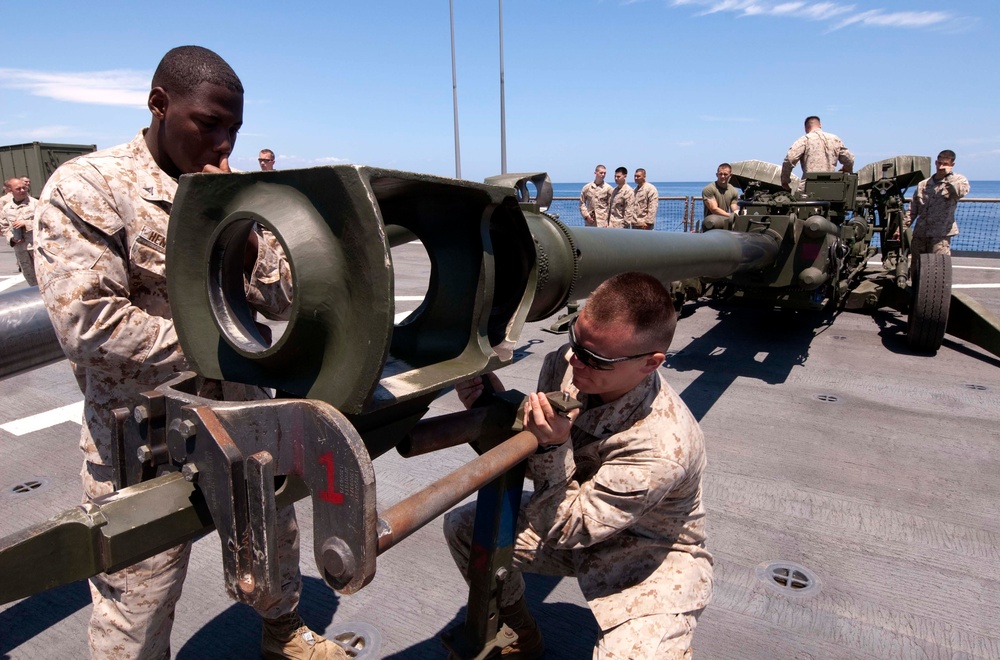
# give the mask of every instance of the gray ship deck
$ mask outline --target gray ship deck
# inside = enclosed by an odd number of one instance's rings
[[[699,622],[694,647],[699,658],[1000,658],[1000,363],[999,359],[949,336],[936,357],[913,355],[905,347],[902,318],[893,313],[841,314],[829,320],[814,315],[700,304],[680,324],[665,376],[701,420],[706,435],[710,465],[705,486],[711,549],[716,558],[715,598]],[[301,610],[309,625],[330,635],[357,622],[374,628],[381,642],[380,658],[444,658],[436,634],[463,618],[466,588],[452,564],[438,524],[431,524],[379,558],[376,579],[357,595],[338,597],[323,586],[309,556],[304,556],[305,585]],[[79,498],[78,412],[51,413],[32,430],[25,418],[76,403],[82,398],[65,362],[0,382],[0,535],[6,535],[76,505]],[[197,542],[172,636],[177,658],[244,658],[258,655],[260,626],[252,612],[223,595],[218,537],[211,535]],[[0,658],[85,657],[89,594],[85,583],[76,583],[0,607]],[[574,580],[529,579],[529,598],[544,630],[551,658],[588,658],[597,627]],[[422,458],[402,459],[391,452],[375,461],[381,510],[474,456],[464,446]],[[526,329],[514,364],[500,373],[507,386],[529,392],[544,354],[564,341],[534,325]],[[956,284],[994,284],[994,288],[964,288],[1000,316],[1000,260],[956,258]],[[397,295],[418,298],[426,281],[420,248],[396,248]],[[768,576],[784,568],[799,570],[810,580],[806,589],[788,589]],[[0,248],[0,286],[16,273],[10,248]],[[298,503],[303,548],[311,547],[310,506]],[[451,393],[436,402],[435,413],[458,409],[458,399]],[[20,495],[16,486],[33,480],[41,485]],[[396,308],[412,309],[419,303],[405,298]]]

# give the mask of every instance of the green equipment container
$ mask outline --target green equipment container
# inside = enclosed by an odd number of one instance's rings
[[[0,146],[0,180],[5,181],[10,178],[28,176],[31,180],[30,196],[38,197],[45,183],[59,165],[77,156],[95,151],[96,145],[61,144],[33,142],[19,145]]]

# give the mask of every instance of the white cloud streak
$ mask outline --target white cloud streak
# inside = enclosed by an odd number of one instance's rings
[[[887,11],[883,9],[859,10],[856,5],[825,1],[820,2],[759,0],[671,0],[674,7],[689,6],[701,8],[699,16],[730,12],[745,17],[756,16],[794,18],[805,20],[831,22],[831,30],[838,30],[853,25],[872,27],[917,29],[943,26],[953,21],[957,16],[945,11]]]
[[[65,102],[145,108],[149,90],[150,73],[125,70],[67,73],[36,71],[16,69],[0,69],[0,87],[27,90],[31,95],[49,98]]]
[[[0,132],[0,137],[7,139],[12,139],[28,141],[50,141],[54,139],[78,134],[78,130],[71,126],[59,125],[51,125],[13,131],[4,131]]]

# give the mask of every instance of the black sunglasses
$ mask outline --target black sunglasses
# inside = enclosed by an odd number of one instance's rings
[[[610,358],[601,356],[579,345],[576,339],[575,330],[575,321],[569,326],[569,342],[571,349],[576,357],[587,367],[596,370],[610,370],[614,369],[614,365],[621,362],[629,361],[653,355],[656,351],[626,357]]]

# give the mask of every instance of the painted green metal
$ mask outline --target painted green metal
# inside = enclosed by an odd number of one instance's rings
[[[58,166],[77,156],[95,151],[97,145],[81,145],[33,142],[19,145],[0,146],[0,179],[5,181],[10,178],[28,176],[31,180],[30,194],[37,198],[45,183]]]
[[[981,304],[966,294],[952,290],[951,294],[950,311],[948,316],[947,333],[981,347],[1000,358],[1000,319],[994,316]]]
[[[666,282],[699,275],[720,276],[761,265],[774,256],[776,241],[769,235],[717,233],[712,235],[618,232],[569,227],[537,210],[537,203],[519,204],[512,188],[357,166],[338,166],[274,173],[249,173],[229,176],[195,175],[182,178],[172,214],[167,251],[171,308],[185,353],[200,374],[275,388],[291,395],[327,401],[349,416],[368,441],[375,429],[421,414],[434,395],[458,381],[508,364],[524,323],[552,315],[572,300],[583,298],[610,275],[628,270],[646,271]],[[293,306],[287,330],[270,346],[258,335],[244,295],[242,268],[243,245],[253,222],[275,233],[289,260],[294,283]],[[411,234],[421,241],[432,263],[428,290],[421,306],[403,323],[393,325],[391,243]],[[375,456],[393,444],[392,436],[368,444]]]

